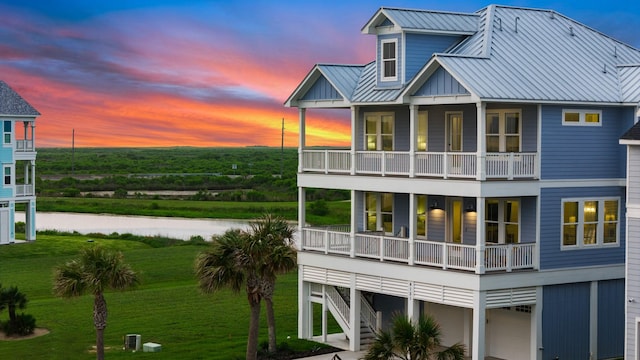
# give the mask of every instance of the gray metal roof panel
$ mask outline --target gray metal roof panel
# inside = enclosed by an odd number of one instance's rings
[[[317,67],[337,89],[342,94],[350,101],[357,86],[362,72],[365,66],[361,65],[339,65],[321,64]]]
[[[381,10],[395,25],[405,30],[423,30],[439,32],[448,32],[475,33],[478,29],[478,15],[476,14],[432,11],[408,9],[390,8],[383,7]]]
[[[7,116],[38,116],[41,114],[36,109],[27,102],[7,84],[4,81],[0,80],[0,115]]]
[[[627,66],[620,66],[618,69],[620,80],[620,88],[622,100],[624,102],[635,102],[640,103],[640,65],[631,65]]]
[[[353,95],[352,102],[357,103],[387,102],[396,100],[403,88],[396,88],[390,89],[378,88],[376,85],[376,63],[373,62],[366,65],[363,71],[357,87],[356,88]]]
[[[552,11],[496,6],[494,20],[484,31],[492,31],[491,41],[490,58],[486,59],[440,55],[439,60],[443,66],[455,76],[462,77],[475,94],[482,98],[563,101],[621,102],[616,67],[620,63],[640,63],[640,51]]]

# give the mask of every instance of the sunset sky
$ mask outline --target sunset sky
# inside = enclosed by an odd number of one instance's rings
[[[472,12],[491,3],[484,1],[463,1],[407,0],[355,1],[311,0],[303,1],[251,0],[215,1],[123,0],[101,1],[71,0],[0,0],[0,77],[43,114],[37,120],[36,142],[38,147],[71,147],[71,133],[75,129],[75,146],[82,147],[124,146],[236,146],[259,145],[281,146],[281,120],[285,119],[285,146],[297,146],[298,122],[297,109],[284,108],[283,103],[315,63],[363,64],[374,60],[375,45],[373,36],[359,33],[362,27],[380,6]],[[552,9],[640,49],[640,1],[504,1],[499,4]],[[314,111],[307,124],[307,143],[313,145],[344,145],[348,143],[349,129],[348,112],[336,111],[322,112]]]

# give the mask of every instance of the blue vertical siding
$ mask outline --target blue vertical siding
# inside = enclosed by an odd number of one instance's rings
[[[430,77],[412,96],[427,96],[448,95],[469,94],[469,92],[454,78],[445,70],[440,66]]]
[[[543,291],[542,338],[543,355],[541,359],[589,359],[590,293],[590,283],[574,283],[561,285],[545,286]]]
[[[376,58],[377,74],[376,72],[377,86],[380,87],[395,87],[400,86],[403,82],[404,64],[404,60],[402,57],[403,52],[402,39],[400,34],[387,34],[383,35],[379,35],[377,41],[377,54]],[[396,50],[397,54],[397,81],[381,81],[382,73],[382,59],[381,55],[382,47],[382,40],[391,40],[396,38],[397,42],[397,46]]]
[[[602,108],[588,107],[584,109],[602,110],[601,126],[562,126],[562,106],[542,106],[542,132],[541,179],[583,179],[624,178],[626,173],[626,148],[618,143],[619,138],[633,125],[634,118],[633,113],[629,108],[615,107],[606,107]],[[580,109],[582,107],[568,106],[563,108]]]
[[[459,36],[431,35],[425,34],[406,33],[405,37],[406,45],[406,58],[405,62],[406,66],[406,80],[408,81],[413,78],[416,73],[427,63],[434,53],[439,53],[444,51],[453,45],[458,43],[463,38]]]
[[[598,284],[598,341],[597,345],[598,353],[598,359],[605,359],[623,356],[624,347],[625,313],[625,286],[624,279],[601,281]]]
[[[623,264],[625,260],[625,217],[623,216],[625,207],[625,192],[624,187],[591,187],[587,188],[541,188],[541,205],[540,223],[545,225],[540,227],[540,269],[548,269],[617,264]],[[563,198],[600,197],[608,196],[615,196],[620,197],[620,205],[621,213],[619,225],[619,246],[614,247],[568,250],[561,251],[561,202]]]
[[[312,86],[305,94],[301,100],[333,100],[342,99],[342,97],[334,87],[330,83],[324,76],[320,76]]]

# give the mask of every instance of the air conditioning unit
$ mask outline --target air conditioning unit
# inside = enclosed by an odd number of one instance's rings
[[[124,339],[124,346],[125,350],[129,350],[138,351],[141,349],[141,335],[137,334],[127,334]]]

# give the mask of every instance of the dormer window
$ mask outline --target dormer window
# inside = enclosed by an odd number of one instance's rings
[[[388,81],[397,80],[397,39],[391,40],[384,40],[381,42],[382,52],[381,50],[382,60],[382,81]]]

